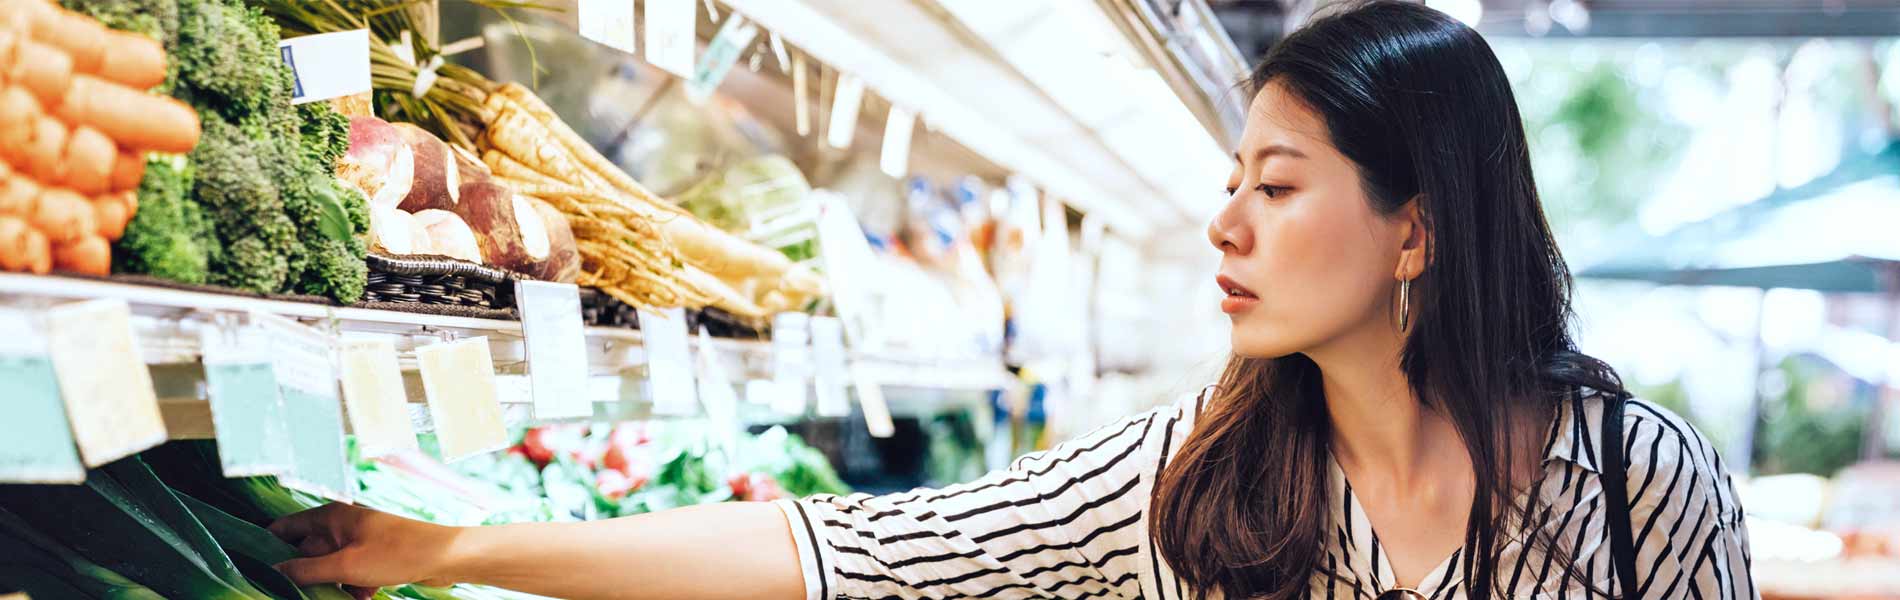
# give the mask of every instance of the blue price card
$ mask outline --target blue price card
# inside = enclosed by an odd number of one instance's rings
[[[233,320],[225,320],[205,329],[202,337],[203,359],[207,389],[222,470],[227,477],[240,477],[285,474],[292,468],[292,453],[282,399],[272,359],[272,352],[265,331],[258,327],[240,325]]]
[[[26,311],[0,310],[0,402],[7,418],[0,420],[0,434],[7,442],[0,445],[0,483],[78,483],[84,481],[86,473],[68,423],[51,360],[46,354],[35,315]]]
[[[293,467],[281,478],[286,485],[345,502],[351,500],[354,487],[353,470],[348,461],[344,433],[344,423],[333,356],[333,338],[320,331],[278,316],[253,314],[253,321],[263,328],[269,340],[270,355],[284,409],[282,413],[290,444]]]

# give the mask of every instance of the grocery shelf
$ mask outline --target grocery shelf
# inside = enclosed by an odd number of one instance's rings
[[[340,336],[381,333],[394,339],[409,398],[409,414],[418,431],[433,430],[412,351],[418,346],[444,340],[487,337],[495,365],[497,394],[507,424],[534,424],[521,325],[518,321],[448,316],[326,305],[81,278],[0,273],[0,307],[37,309],[78,300],[117,299],[129,304],[141,354],[148,366],[172,437],[201,438],[213,435],[203,373],[201,333],[225,315],[264,313],[294,319]],[[867,380],[889,390],[894,415],[933,411],[940,402],[932,399],[958,396],[939,392],[982,392],[1014,385],[999,359],[947,361],[862,354],[851,357]],[[622,420],[654,417],[646,389],[646,357],[640,330],[588,326],[584,329],[588,356],[589,392],[595,407],[594,420]],[[724,376],[742,394],[745,381],[772,378],[773,348],[769,341],[712,338],[703,348],[696,338],[688,342],[697,353],[711,348]],[[907,394],[906,389],[930,393]]]

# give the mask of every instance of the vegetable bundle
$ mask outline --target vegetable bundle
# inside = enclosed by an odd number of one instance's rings
[[[58,8],[42,0],[15,0],[0,4],[0,271],[46,273],[53,269],[93,275],[107,275],[111,265],[110,241],[119,240],[139,207],[136,194],[148,151],[181,152],[192,150],[200,135],[198,115],[182,102],[142,92],[164,80],[167,66],[164,49],[148,38],[109,30],[93,19]]]
[[[203,121],[203,140],[185,156],[154,156],[138,189],[141,209],[116,249],[114,269],[192,283],[220,285],[265,293],[295,293],[326,296],[346,304],[360,298],[367,278],[364,235],[369,225],[367,205],[362,196],[334,179],[334,165],[348,147],[348,121],[324,103],[291,104],[293,74],[279,60],[277,26],[267,15],[236,0],[64,0],[69,7],[91,14],[109,26],[142,34],[162,42],[173,58],[161,89],[196,108]]]

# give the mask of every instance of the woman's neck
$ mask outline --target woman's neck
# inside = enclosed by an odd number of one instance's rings
[[[1335,459],[1352,471],[1371,475],[1404,487],[1419,479],[1440,477],[1447,469],[1470,469],[1469,460],[1456,428],[1444,415],[1421,404],[1399,364],[1401,339],[1387,334],[1342,348],[1306,353],[1320,368],[1325,400],[1331,426]]]

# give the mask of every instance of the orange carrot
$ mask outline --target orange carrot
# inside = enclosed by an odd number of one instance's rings
[[[131,190],[139,186],[144,172],[146,162],[144,152],[121,151],[113,163],[110,186],[110,190]]]
[[[95,129],[85,126],[75,127],[67,141],[63,159],[66,169],[65,176],[62,180],[66,186],[79,193],[89,195],[106,191],[110,186],[110,179],[118,153],[114,142]]]
[[[31,33],[34,40],[61,49],[71,56],[73,69],[77,72],[96,73],[107,49],[107,35],[109,30],[91,18],[64,10],[43,11],[35,20]]]
[[[10,216],[22,218],[28,218],[36,212],[38,200],[42,190],[40,186],[27,177],[17,175],[0,181],[0,216]]]
[[[85,198],[69,190],[52,188],[42,192],[32,217],[31,222],[35,228],[45,234],[49,241],[58,244],[63,244],[87,235],[92,235],[97,230],[93,208]]]
[[[14,217],[0,216],[0,271],[16,272],[25,270],[28,264],[28,232],[32,231],[31,227],[22,219]]]
[[[42,183],[55,183],[63,180],[67,166],[63,160],[63,153],[69,134],[67,126],[58,120],[49,116],[42,116],[33,124],[32,135],[25,149],[25,162],[28,172]]]
[[[57,106],[67,93],[74,76],[71,56],[54,47],[29,40],[19,40],[16,45],[12,65],[5,65],[6,78],[15,84],[24,86],[30,91],[46,106]]]
[[[84,274],[103,276],[110,274],[111,253],[109,244],[105,238],[90,234],[67,243],[58,245],[53,248],[53,265],[60,270]]]
[[[164,81],[166,74],[166,54],[162,45],[156,40],[130,32],[109,32],[98,74],[107,79],[138,89],[148,89]]]
[[[52,261],[50,241],[43,233],[28,226],[25,236],[22,255],[25,271],[37,274],[46,274],[51,271]]]
[[[133,213],[132,208],[126,201],[125,196],[135,196],[135,192],[129,192],[105,194],[92,198],[90,203],[94,213],[97,229],[96,233],[110,241],[117,241],[122,235]]]
[[[87,75],[74,75],[65,102],[58,107],[58,115],[69,124],[91,126],[128,148],[182,153],[190,151],[195,145],[200,133],[200,125],[197,113],[187,105],[173,98],[154,96]]]

